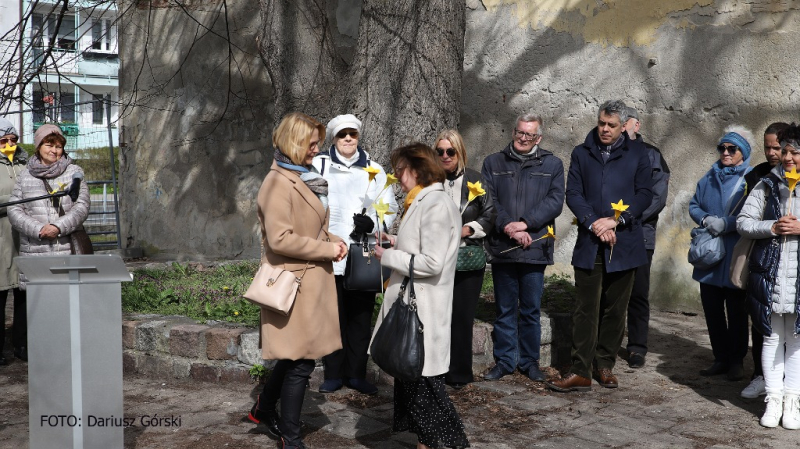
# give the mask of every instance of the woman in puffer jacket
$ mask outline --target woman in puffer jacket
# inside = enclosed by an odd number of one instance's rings
[[[791,172],[800,167],[800,128],[793,125],[778,136],[782,148],[781,165],[777,166],[753,188],[737,219],[737,230],[742,236],[755,240],[749,261],[750,273],[748,278],[747,301],[754,327],[764,335],[762,362],[767,395],[767,407],[759,423],[766,427],[777,427],[782,417],[782,426],[787,429],[800,429],[800,303],[798,299],[800,272],[798,253],[800,229],[800,201],[796,200],[797,187],[790,193]]]
[[[86,183],[81,183],[77,201],[73,202],[69,196],[34,201],[7,207],[10,223],[20,234],[20,255],[27,256],[56,255],[70,255],[71,251],[69,234],[79,228],[89,215],[90,195]],[[58,126],[51,124],[46,124],[39,127],[34,134],[34,144],[37,152],[29,159],[26,167],[17,178],[10,200],[15,201],[44,195],[69,188],[73,178],[77,173],[83,179],[83,170],[74,163],[64,150],[66,139]],[[26,280],[24,274],[20,274],[20,288],[26,288]],[[58,208],[63,208],[63,216]]]

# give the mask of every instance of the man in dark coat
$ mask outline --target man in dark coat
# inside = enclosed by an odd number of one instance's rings
[[[653,200],[643,213],[641,219],[644,235],[645,246],[648,260],[646,264],[637,268],[627,310],[627,324],[628,332],[627,353],[628,365],[632,368],[640,368],[644,366],[648,340],[650,310],[649,303],[650,269],[656,241],[656,230],[659,214],[665,207],[667,200],[670,170],[659,149],[653,145],[643,141],[642,135],[638,133],[641,123],[636,109],[628,106],[627,113],[628,117],[624,127],[630,139],[643,144],[646,149],[651,168],[653,187]]]
[[[627,117],[626,106],[622,101],[607,101],[601,105],[598,115],[598,126],[587,135],[584,143],[575,147],[572,153],[566,188],[567,205],[576,217],[579,231],[572,259],[577,297],[573,321],[572,365],[567,376],[547,384],[554,391],[585,391],[591,389],[591,374],[603,387],[614,388],[619,385],[612,371],[623,336],[626,310],[632,287],[636,268],[647,263],[641,219],[642,214],[650,204],[653,196],[651,170],[646,150],[641,142],[633,141],[623,131],[624,122]]]
[[[564,197],[564,174],[562,160],[538,146],[542,138],[542,120],[540,116],[528,113],[517,118],[512,141],[501,151],[488,156],[484,161],[482,175],[496,210],[495,226],[487,237],[486,248],[491,260],[497,316],[493,330],[495,366],[483,377],[487,380],[497,380],[517,369],[534,381],[545,381],[539,365],[541,333],[540,312],[545,267],[553,263],[554,239],[548,236],[548,227],[554,231],[556,218],[562,212]]]

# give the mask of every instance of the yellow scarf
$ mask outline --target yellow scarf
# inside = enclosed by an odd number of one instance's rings
[[[404,202],[404,210],[401,216],[401,221],[407,212],[410,206],[419,192],[424,188],[420,184],[411,189],[408,193],[406,198]]]

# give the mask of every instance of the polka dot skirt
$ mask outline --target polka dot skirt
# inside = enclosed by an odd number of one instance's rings
[[[417,434],[419,442],[431,448],[438,448],[440,444],[446,447],[469,447],[463,424],[458,415],[452,402],[446,392],[444,375],[430,377],[423,377],[416,381],[410,382],[405,382],[395,379],[394,384],[394,415],[393,432],[409,431]]]

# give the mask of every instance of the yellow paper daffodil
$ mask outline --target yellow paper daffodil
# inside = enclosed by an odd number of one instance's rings
[[[397,183],[398,182],[398,178],[392,174],[387,174],[386,182],[383,188],[383,190],[387,189],[390,186]]]
[[[792,168],[791,172],[785,172],[785,176],[788,182],[790,192],[794,192],[795,187],[800,179],[800,173],[797,173],[796,168]]]
[[[384,202],[382,198],[377,202],[372,204],[372,206],[375,210],[382,225],[385,215],[391,215],[395,213],[390,211],[389,212],[390,204]]]
[[[618,220],[622,212],[626,212],[629,207],[630,206],[624,204],[622,199],[620,199],[618,203],[611,203],[611,206],[614,211],[615,215],[615,220]]]
[[[14,163],[13,162],[14,155],[17,149],[17,145],[8,145],[0,149],[0,152],[8,158],[10,162]]]
[[[376,176],[380,173],[380,170],[370,165],[370,166],[364,168],[364,171],[368,172],[369,178],[368,182],[372,182]]]
[[[486,194],[486,191],[483,189],[480,181],[473,183],[469,182],[467,183],[469,191],[468,203],[474,199],[478,197]]]
[[[554,231],[554,227],[552,226],[547,226],[547,234],[543,236],[543,238],[547,238],[550,237],[554,239],[556,239],[556,237]]]

